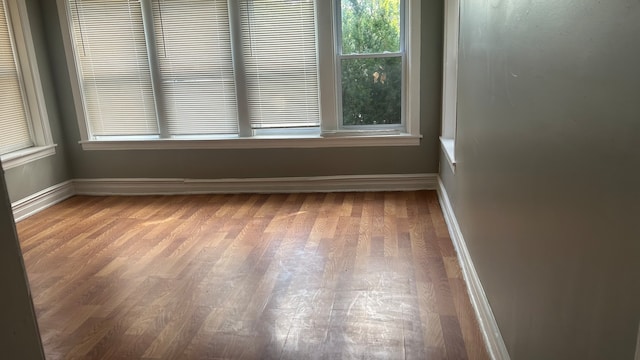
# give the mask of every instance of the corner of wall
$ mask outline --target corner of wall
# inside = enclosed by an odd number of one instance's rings
[[[491,358],[495,360],[510,360],[510,357],[480,280],[476,271],[451,203],[446,189],[441,179],[439,177],[437,190],[439,200],[452,241],[454,245],[473,308],[475,312],[486,346]]]

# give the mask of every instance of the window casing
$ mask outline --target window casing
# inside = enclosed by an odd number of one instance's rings
[[[15,0],[0,0],[0,87],[2,94],[0,101],[0,159],[5,170],[54,154],[55,150],[47,122],[47,114],[44,102],[37,66],[35,62],[35,51],[33,47],[25,5],[23,1]]]
[[[404,37],[405,29],[402,24],[405,1],[401,0],[395,2],[373,0],[356,2],[345,0],[341,0],[339,6],[335,6],[336,12],[335,18],[339,24],[336,28],[337,66],[336,76],[339,84],[338,99],[338,110],[341,129],[401,129],[404,122],[402,111],[405,93],[402,84],[404,76],[406,57]]]
[[[63,26],[71,35],[65,38],[70,72],[78,81],[73,88],[83,147],[87,149],[217,148],[358,146],[385,145],[419,145],[419,102],[420,2],[416,0],[401,0],[403,12],[401,50],[396,56],[402,60],[402,119],[397,124],[369,126],[344,126],[340,112],[340,52],[338,34],[340,1],[271,1],[251,0],[233,1],[143,0],[137,1],[89,0],[57,0]],[[138,54],[136,60],[124,63],[133,66],[148,66],[148,71],[138,71],[137,85],[145,88],[134,97],[119,91],[113,96],[126,99],[107,101],[110,111],[127,111],[128,106],[134,108],[131,116],[122,116],[124,124],[132,123],[129,119],[145,112],[146,126],[136,132],[116,124],[116,131],[101,132],[95,121],[106,114],[91,99],[90,75],[97,73],[87,65],[87,46],[95,32],[86,25],[91,20],[87,4],[100,7],[102,3],[126,6],[121,12],[132,18],[134,30],[120,31],[119,35],[132,37],[129,47],[108,52],[115,58]],[[96,23],[109,21],[103,11],[95,11]],[[109,24],[93,25],[99,29],[109,28]],[[96,63],[105,58],[98,53]],[[117,103],[119,108],[114,110],[112,105]],[[294,5],[296,11],[287,12]]]
[[[440,139],[442,149],[447,159],[453,173],[455,173],[455,143],[457,124],[457,89],[458,67],[459,24],[460,9],[459,8],[459,0],[447,0],[445,3],[445,19],[443,77],[442,131]]]

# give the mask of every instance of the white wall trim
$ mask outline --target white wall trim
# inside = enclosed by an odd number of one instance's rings
[[[52,186],[27,197],[12,203],[12,209],[16,223],[47,208],[75,195],[75,189],[72,181],[67,181],[62,183]]]
[[[177,139],[129,140],[102,140],[80,141],[83,150],[125,150],[190,149],[234,149],[279,148],[318,148],[341,147],[371,147],[394,146],[419,146],[422,136],[401,133],[397,134],[370,134],[366,135],[350,136],[332,136],[328,134],[308,136],[256,136],[245,138],[233,137],[201,140]]]
[[[437,189],[439,199],[452,241],[456,250],[472,305],[475,311],[490,357],[495,360],[511,360],[508,352],[480,280],[477,274],[456,217],[452,207],[446,190],[440,178],[438,178],[438,185]]]
[[[356,175],[304,177],[260,178],[227,179],[74,179],[76,194],[83,195],[158,195],[224,193],[269,193],[353,191],[404,191],[436,189],[437,185],[437,174],[395,174],[391,175]]]
[[[453,174],[455,174],[456,167],[455,152],[455,140],[448,138],[440,137],[441,148],[445,155],[448,163],[450,167]]]
[[[118,179],[76,179],[57,184],[32,195],[12,203],[14,217],[16,222],[20,221],[64,200],[75,195],[170,195],[232,193],[283,193],[306,192],[338,192],[435,190],[437,186],[437,174],[384,174],[382,175],[358,175],[299,177],[264,178],[227,179],[142,179],[138,178]]]
[[[456,136],[457,122],[458,73],[459,43],[460,13],[460,0],[446,0],[445,5],[444,18],[445,22],[444,33],[443,79],[442,94],[442,137],[455,140]]]
[[[31,147],[6,154],[0,156],[0,160],[2,163],[2,167],[5,171],[46,157],[56,154],[55,144],[53,145],[39,146]]]

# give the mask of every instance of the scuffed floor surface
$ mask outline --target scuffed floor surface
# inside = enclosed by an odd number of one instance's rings
[[[435,192],[420,192],[122,197],[74,197],[17,224],[47,359],[452,359],[488,359]]]

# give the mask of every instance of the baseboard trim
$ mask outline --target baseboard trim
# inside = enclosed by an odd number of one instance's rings
[[[81,195],[168,195],[191,194],[240,193],[280,193],[303,192],[400,191],[425,190],[435,190],[437,186],[437,174],[388,174],[383,175],[357,175],[335,176],[301,177],[224,179],[74,179],[76,194]]]
[[[95,195],[99,196],[114,195],[171,195],[233,193],[282,193],[305,192],[340,192],[436,190],[437,186],[437,174],[385,174],[383,175],[355,175],[333,176],[267,178],[229,179],[76,179],[57,184],[25,198],[12,203],[15,221],[18,222],[66,199],[75,195]]]
[[[17,201],[11,204],[15,221],[18,222],[62,201],[75,195],[75,191],[73,181],[70,180],[47,188],[32,195]]]
[[[510,360],[510,356],[507,350],[489,303],[479,278],[477,274],[453,209],[445,188],[439,177],[437,190],[440,203],[451,238],[457,253],[460,264],[471,302],[477,316],[480,328],[484,338],[486,346],[490,356],[494,360]]]

